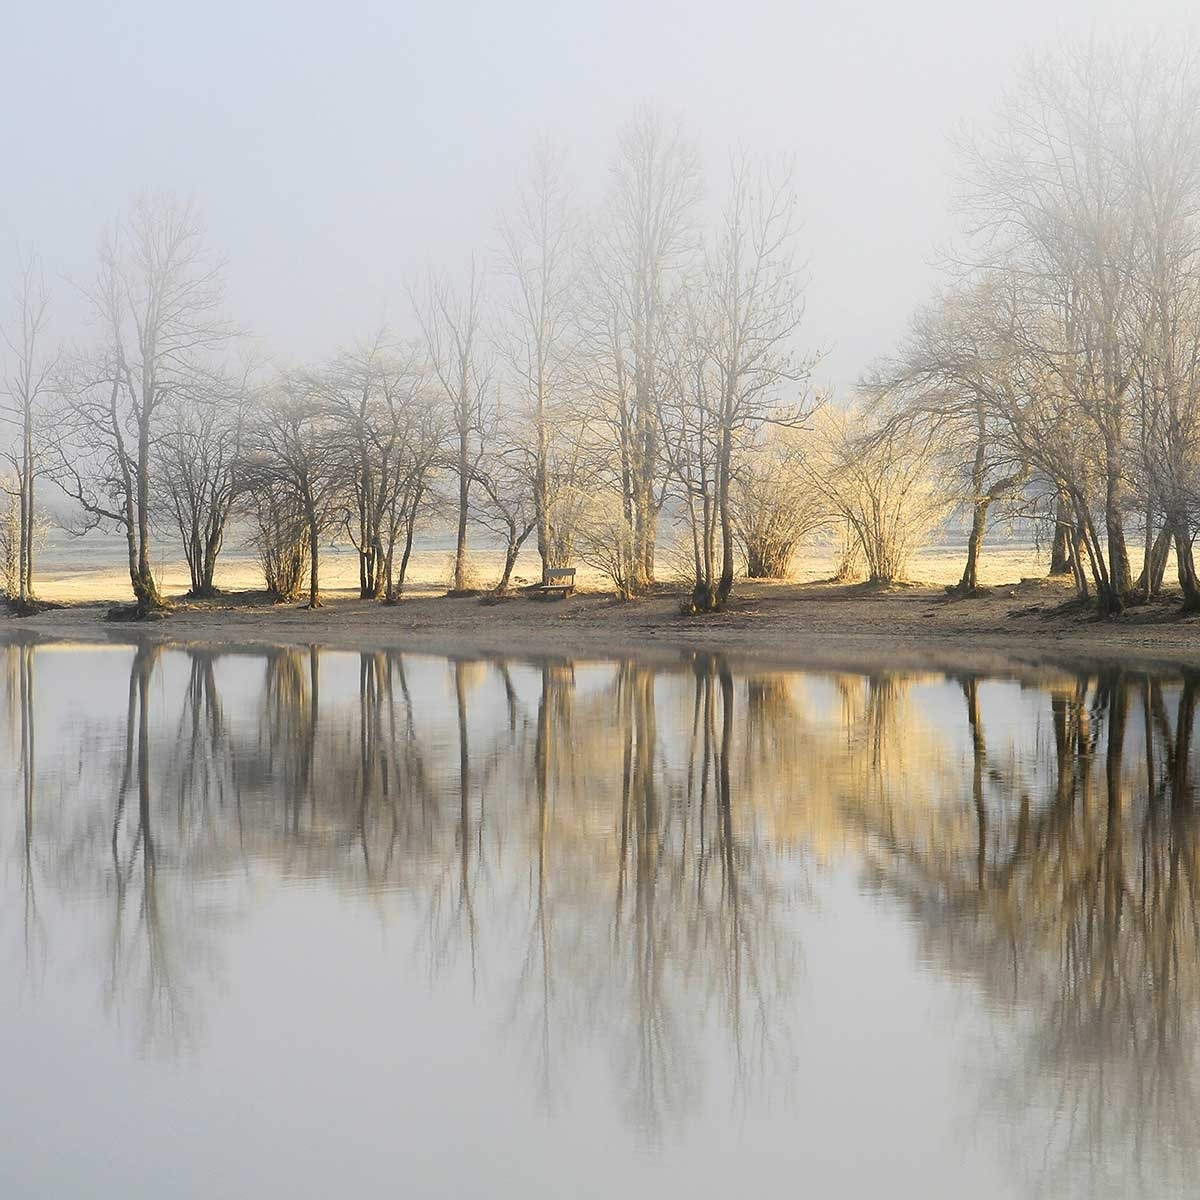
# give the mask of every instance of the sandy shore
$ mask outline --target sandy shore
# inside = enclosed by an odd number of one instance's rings
[[[105,619],[110,602],[127,598],[127,585],[118,572],[74,573],[69,582],[49,581],[41,593],[65,606],[27,619],[0,618],[0,634],[89,641],[127,641],[135,637],[226,645],[314,644],[347,649],[406,648],[450,653],[600,655],[688,650],[728,652],[781,664],[985,667],[992,663],[1096,660],[1200,666],[1200,618],[1183,618],[1171,598],[1105,622],[1072,607],[1070,586],[1024,573],[1045,570],[1028,551],[994,554],[984,575],[990,594],[978,599],[949,601],[944,583],[957,577],[957,552],[927,552],[915,566],[927,582],[883,592],[855,585],[836,585],[813,578],[784,582],[740,582],[726,612],[698,618],[680,614],[681,589],[665,585],[652,597],[625,604],[602,592],[596,576],[581,572],[582,591],[562,602],[518,595],[497,603],[444,596],[444,556],[418,565],[411,594],[395,607],[359,600],[344,573],[329,580],[324,609],[268,604],[238,591],[211,603],[195,604],[179,599],[167,618],[143,623],[115,623]],[[245,578],[221,578],[225,587],[256,588],[262,583],[249,572]],[[801,565],[810,577],[829,567],[829,562],[813,557]],[[178,592],[187,580],[166,575]],[[526,560],[521,576],[533,575]]]
[[[128,575],[120,552],[109,546],[100,551],[85,538],[59,546],[52,565],[38,572],[36,586],[40,598],[65,604],[128,602],[131,594]],[[981,580],[986,585],[1045,573],[1044,556],[1031,546],[1002,545],[989,552],[981,562]],[[413,554],[407,577],[414,596],[446,591],[452,565],[451,555],[445,550],[418,550]],[[914,559],[911,575],[935,586],[955,582],[961,574],[964,551],[959,545],[926,548]],[[357,589],[358,559],[349,546],[325,548],[321,562],[322,591],[333,595],[353,593]],[[228,553],[221,559],[216,578],[217,586],[232,593],[262,589],[263,577],[255,559],[242,553]],[[791,579],[802,584],[828,578],[836,568],[836,548],[817,544],[796,557]],[[189,578],[184,560],[160,555],[155,558],[154,573],[164,594],[178,599],[188,590]],[[486,589],[498,579],[503,562],[500,552],[473,547],[468,572],[474,584]],[[518,587],[541,577],[536,554],[527,547],[517,562],[512,583]],[[580,588],[602,592],[607,585],[597,571],[577,563]],[[668,580],[680,573],[673,553],[664,550],[659,557],[659,577]]]

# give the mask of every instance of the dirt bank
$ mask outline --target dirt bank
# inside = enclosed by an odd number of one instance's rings
[[[314,644],[347,649],[403,648],[451,653],[568,655],[690,650],[729,652],[779,663],[943,667],[956,664],[986,666],[989,660],[1051,661],[1098,660],[1200,666],[1200,619],[1179,616],[1177,604],[1167,600],[1106,621],[1073,606],[1068,585],[1042,579],[992,587],[983,598],[950,601],[941,585],[925,584],[883,591],[825,583],[743,582],[726,612],[699,618],[680,614],[680,593],[670,588],[639,602],[622,603],[600,592],[581,592],[562,602],[519,595],[498,603],[472,598],[451,599],[428,590],[392,607],[361,601],[348,592],[331,592],[319,611],[267,603],[240,593],[202,604],[179,603],[167,618],[150,622],[116,623],[106,620],[107,603],[76,603],[29,618],[2,620],[0,634],[89,641],[127,641],[133,637],[227,645]]]

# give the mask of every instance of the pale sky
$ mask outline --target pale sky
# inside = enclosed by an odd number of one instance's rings
[[[508,201],[533,144],[546,133],[563,145],[584,197],[598,197],[617,128],[646,102],[682,119],[704,152],[710,192],[720,193],[730,147],[795,156],[809,269],[807,345],[828,352],[817,379],[843,391],[874,358],[890,350],[935,280],[936,253],[951,233],[951,133],[990,114],[1024,54],[1060,39],[1194,30],[1200,23],[1195,0],[1101,3],[1086,0],[770,2],[759,0],[581,3],[390,3],[228,0],[183,4],[126,0],[19,5],[8,0],[0,56],[0,164],[0,272],[10,278],[19,246],[35,246],[56,292],[59,330],[68,340],[78,338],[78,301],[63,278],[87,279],[101,230],[143,189],[168,189],[200,201],[213,247],[228,259],[229,314],[281,360],[311,361],[370,332],[385,317],[403,331],[409,321],[404,285],[430,261],[451,270],[495,248],[495,214]]]

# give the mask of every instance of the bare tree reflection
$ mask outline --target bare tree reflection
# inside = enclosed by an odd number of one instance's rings
[[[590,1018],[615,1042],[632,1120],[655,1137],[667,1119],[681,1120],[699,1096],[703,1042],[719,1028],[743,1085],[768,1066],[771,1048],[787,1059],[781,1012],[797,964],[781,925],[783,891],[771,876],[774,862],[761,837],[750,796],[737,797],[731,767],[735,755],[737,688],[726,660],[702,656],[687,667],[656,670],[631,660],[618,665],[608,686],[579,705],[568,668],[542,667],[531,770],[536,808],[536,847],[530,945],[521,981],[538,1002],[542,1080],[548,1080],[554,1001],[577,1021]],[[611,878],[611,917],[607,935],[599,924],[605,875]],[[685,704],[691,715],[689,736],[679,745],[676,714]],[[670,727],[663,731],[659,710],[666,703],[671,711]],[[616,819],[606,832],[602,814],[607,807]]]
[[[604,1046],[628,1117],[652,1139],[684,1120],[714,1087],[708,1066],[728,1063],[734,1100],[793,1069],[792,1024],[800,955],[793,917],[813,860],[848,850],[878,887],[911,908],[927,959],[973,981],[1017,1048],[979,1085],[981,1100],[1006,1099],[1045,1187],[1066,1193],[1080,1170],[1093,1192],[1181,1174],[1200,1154],[1191,1116],[1200,1068],[1200,938],[1194,735],[1200,675],[1103,670],[1035,670],[1005,682],[961,674],[739,672],[719,654],[579,665],[568,660],[420,659],[394,652],[163,650],[147,644],[132,647],[121,718],[93,712],[83,725],[39,740],[38,650],[6,644],[3,677],[28,956],[45,943],[46,898],[61,888],[107,898],[106,992],[114,1009],[134,1013],[146,1043],[172,1048],[196,1029],[220,914],[199,899],[207,883],[275,872],[366,894],[383,919],[403,920],[429,972],[467,981],[491,1012],[503,995],[504,1028],[544,1097],[556,1097],[585,1046]]]
[[[36,851],[35,830],[37,783],[37,756],[35,696],[34,646],[30,641],[23,640],[0,646],[5,662],[6,707],[10,717],[10,745],[9,760],[12,764],[20,797],[21,826],[20,833],[20,871],[22,895],[22,932],[27,978],[34,979],[40,971],[45,948],[46,927],[38,908],[38,889],[42,868]]]
[[[161,1040],[174,1045],[187,1036],[185,944],[180,945],[180,936],[191,932],[174,928],[160,894],[160,847],[158,837],[159,812],[155,803],[151,735],[151,682],[162,651],[156,645],[142,643],[134,651],[128,686],[124,755],[113,808],[110,842],[114,885],[108,992],[110,1003],[118,1004],[126,991],[140,998],[142,1024],[148,1044]]]
[[[1105,669],[1055,687],[1049,700],[1052,739],[1026,768],[1048,784],[1034,800],[1018,766],[997,772],[989,762],[977,679],[962,680],[971,750],[967,791],[976,837],[962,837],[952,805],[934,813],[936,832],[929,835],[930,812],[915,804],[909,820],[857,811],[872,843],[884,852],[875,864],[889,887],[910,899],[931,950],[977,976],[1026,1037],[1024,1053],[991,1084],[1021,1112],[1019,1155],[1050,1194],[1131,1194],[1186,1175],[1200,1150],[1193,1114],[1197,1093],[1196,1039],[1200,1038],[1200,925],[1197,921],[1198,847],[1192,769],[1198,678],[1189,672],[1176,679]]]

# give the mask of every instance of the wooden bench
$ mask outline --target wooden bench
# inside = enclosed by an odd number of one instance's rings
[[[539,594],[544,597],[557,594],[564,599],[575,590],[576,568],[548,568],[545,573],[545,578],[538,590]]]

